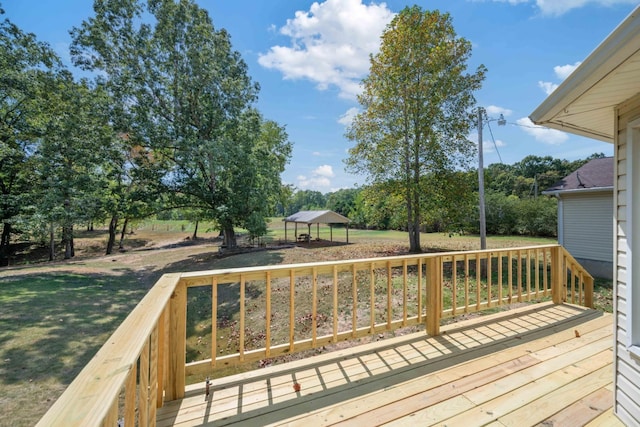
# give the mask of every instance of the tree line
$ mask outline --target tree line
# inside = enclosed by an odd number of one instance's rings
[[[56,244],[63,244],[65,258],[74,257],[74,228],[80,224],[109,223],[108,254],[115,248],[118,230],[126,229],[126,222],[171,209],[188,210],[196,220],[213,220],[224,234],[226,245],[235,246],[235,227],[242,227],[257,235],[266,233],[266,220],[283,191],[280,176],[291,155],[291,144],[283,126],[265,118],[255,107],[260,85],[253,82],[239,53],[233,50],[228,31],[215,28],[206,11],[190,0],[94,0],[94,14],[72,30],[70,53],[74,65],[95,77],[77,79],[50,47],[5,18],[0,24],[0,219],[2,226],[0,245],[0,265],[7,262],[11,241],[28,240],[48,244],[53,259]]]
[[[485,168],[486,215],[487,233],[495,235],[519,235],[553,237],[557,235],[557,200],[553,197],[542,195],[542,192],[592,159],[606,157],[601,152],[582,159],[571,161],[544,156],[529,155],[522,160],[511,165],[496,163]],[[285,216],[290,215],[300,210],[311,210],[328,209],[350,218],[352,227],[365,229],[396,230],[406,231],[407,224],[406,209],[402,195],[388,191],[374,184],[353,189],[343,189],[326,194],[311,190],[301,190],[292,194],[285,205],[279,206],[278,213]],[[437,196],[424,211],[424,220],[420,226],[422,232],[479,233],[478,188],[477,168],[462,172],[458,172],[452,181],[456,186],[450,184],[448,198],[452,200],[448,206],[437,207],[445,196]]]

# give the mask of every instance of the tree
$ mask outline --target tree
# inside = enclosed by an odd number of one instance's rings
[[[344,216],[349,217],[355,208],[355,201],[358,194],[360,193],[361,189],[355,188],[357,189],[342,189],[328,194],[326,198],[327,200],[326,205],[327,209],[334,211]]]
[[[420,252],[420,228],[423,217],[422,207],[426,198],[434,197],[435,189],[424,185],[422,177],[428,173],[447,173],[466,166],[474,151],[474,144],[467,139],[473,120],[472,108],[475,103],[473,92],[480,88],[486,69],[481,65],[472,75],[466,72],[466,63],[471,54],[471,43],[456,35],[449,15],[434,11],[423,11],[417,6],[403,9],[387,27],[383,34],[380,52],[371,58],[370,75],[363,80],[364,91],[358,98],[363,110],[355,118],[347,132],[347,137],[357,144],[349,150],[348,168],[354,172],[367,174],[371,182],[391,184],[402,193],[406,208],[410,247],[410,252]]]
[[[30,203],[32,185],[30,176],[33,169],[32,154],[43,129],[41,119],[45,105],[38,95],[40,87],[46,83],[59,65],[59,60],[48,45],[37,41],[33,34],[27,34],[5,18],[0,24],[0,221],[2,225],[2,231],[0,235],[0,265],[6,265],[8,261],[10,240],[14,229],[13,225],[19,216]],[[0,16],[5,13],[0,7]]]
[[[256,215],[266,215],[268,209],[264,207],[280,189],[279,174],[290,157],[290,145],[283,129],[271,122],[265,121],[252,106],[257,98],[258,87],[247,74],[247,67],[238,52],[232,50],[229,34],[224,30],[215,30],[208,14],[191,0],[151,0],[145,5],[135,0],[94,0],[95,16],[73,31],[72,51],[77,64],[89,69],[104,72],[120,108],[114,116],[121,118],[122,130],[132,134],[137,142],[166,167],[161,186],[171,207],[201,210],[221,227],[228,247],[236,245],[234,227],[247,222],[257,227]],[[265,136],[270,125],[277,140],[265,145]],[[265,157],[264,149],[271,150]]]
[[[88,221],[86,205],[92,203],[102,178],[103,166],[108,164],[107,150],[110,146],[111,129],[106,112],[108,98],[101,87],[91,87],[88,81],[75,82],[70,72],[64,70],[43,91],[40,97],[50,107],[45,122],[45,133],[40,142],[36,151],[37,165],[37,174],[40,178],[39,187],[41,196],[36,203],[38,209],[51,225],[50,248],[53,248],[53,230],[60,226],[62,233],[62,241],[65,248],[64,259],[74,257],[74,224]],[[49,259],[53,259],[52,251]]]

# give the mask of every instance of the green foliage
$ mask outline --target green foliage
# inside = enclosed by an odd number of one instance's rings
[[[327,209],[327,200],[323,194],[318,191],[308,190],[299,190],[294,193],[288,202],[285,211],[285,216],[291,215],[299,211],[306,210],[322,210]]]
[[[162,169],[162,178],[157,186],[166,208],[175,207],[194,209],[202,213],[203,219],[214,219],[225,232],[226,245],[234,247],[233,227],[251,224],[256,231],[257,218],[269,216],[281,192],[280,175],[289,159],[292,147],[282,126],[264,119],[252,106],[257,98],[258,85],[250,80],[247,68],[239,53],[232,49],[229,33],[215,29],[206,11],[190,0],[156,0],[146,3],[134,0],[122,0],[107,2],[96,0],[94,4],[95,15],[73,31],[72,53],[78,65],[91,70],[101,70],[114,98],[120,101],[113,115],[131,137]]]
[[[35,35],[25,33],[6,18],[0,24],[0,220],[2,227],[0,242],[0,265],[6,264],[11,235],[22,231],[13,225],[19,221],[23,227],[25,223],[19,218],[27,214],[34,199],[32,177],[34,167],[32,156],[36,148],[38,140],[44,133],[44,117],[49,106],[41,96],[59,68],[59,60],[49,46],[36,40]],[[0,8],[0,15],[5,13]]]
[[[349,150],[348,167],[351,171],[367,175],[372,184],[394,186],[386,193],[401,196],[404,200],[411,252],[420,252],[420,229],[423,219],[423,207],[430,200],[439,198],[446,199],[446,194],[438,194],[439,187],[425,185],[428,174],[447,175],[460,168],[465,168],[474,151],[474,146],[467,138],[472,122],[473,92],[479,89],[486,70],[482,65],[472,74],[467,73],[467,62],[471,54],[471,43],[456,35],[449,15],[434,11],[423,11],[417,6],[404,8],[388,26],[383,35],[380,52],[371,58],[370,75],[363,80],[364,91],[358,98],[363,111],[356,116],[346,135],[357,144]]]
[[[347,217],[351,216],[355,208],[355,202],[356,198],[361,191],[362,190],[355,188],[357,189],[341,189],[335,192],[329,193],[326,196],[326,208]]]

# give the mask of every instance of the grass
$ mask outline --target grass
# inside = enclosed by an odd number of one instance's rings
[[[41,262],[33,249],[14,259],[14,263],[22,259],[22,264],[0,270],[0,400],[0,426],[31,426],[39,419],[131,310],[163,273],[275,264],[375,257],[407,253],[407,238],[405,233],[367,230],[349,230],[349,245],[338,243],[327,246],[318,242],[222,257],[218,251],[217,233],[200,224],[198,241],[186,240],[193,232],[193,224],[186,221],[150,221],[134,225],[133,234],[127,234],[125,242],[127,252],[103,256],[107,235],[106,231],[82,232],[76,240],[77,257],[73,261]],[[210,300],[205,291],[189,290],[189,359],[204,358],[210,346],[210,319]],[[432,250],[465,250],[479,248],[478,237],[440,234],[422,234],[423,247]],[[490,248],[556,243],[552,240],[511,237],[490,237],[487,244]],[[237,300],[237,289],[230,287],[225,297],[230,303],[222,310],[227,322],[223,330],[227,337],[234,335],[233,314],[237,309],[232,302]],[[254,310],[253,321],[259,323],[262,294],[257,283],[249,289],[247,306]],[[595,284],[604,293],[595,300],[606,308],[611,306],[611,283],[602,281]],[[283,222],[275,218],[271,223],[270,241],[275,243],[284,238]],[[301,329],[310,324],[308,307],[301,302],[297,307],[296,318]],[[344,242],[344,229],[334,228],[333,241]],[[233,344],[222,340],[218,350],[233,352]],[[257,332],[249,338],[257,347],[264,338]],[[344,314],[350,315],[350,301],[345,297]],[[309,285],[300,281],[298,290],[303,293]],[[320,227],[321,238],[330,231],[327,227]],[[402,297],[402,291],[394,288],[394,297]]]

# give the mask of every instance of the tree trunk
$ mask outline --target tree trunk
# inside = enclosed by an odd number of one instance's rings
[[[11,227],[11,223],[7,222],[3,222],[3,229],[2,234],[0,240],[0,266],[9,266],[9,250]]]
[[[224,237],[223,244],[229,249],[235,248],[237,245],[236,236],[233,227],[225,227],[224,230]]]
[[[197,220],[196,219],[194,232],[192,236],[192,240],[196,240],[197,238],[197,236],[199,221]]]
[[[49,241],[49,261],[53,261],[55,258],[55,241],[54,224],[52,223],[50,224]]]
[[[125,217],[124,223],[122,229],[120,237],[119,246],[119,250],[123,250],[124,249],[123,245],[123,241],[125,236],[126,230],[126,228],[128,224],[128,217]]]
[[[63,227],[63,242],[65,249],[64,255],[64,259],[69,259],[75,256],[73,236],[73,225]]]
[[[118,219],[117,215],[113,215],[109,224],[109,237],[106,250],[106,255],[110,255],[113,251],[113,248],[115,243],[116,233],[117,229]]]

